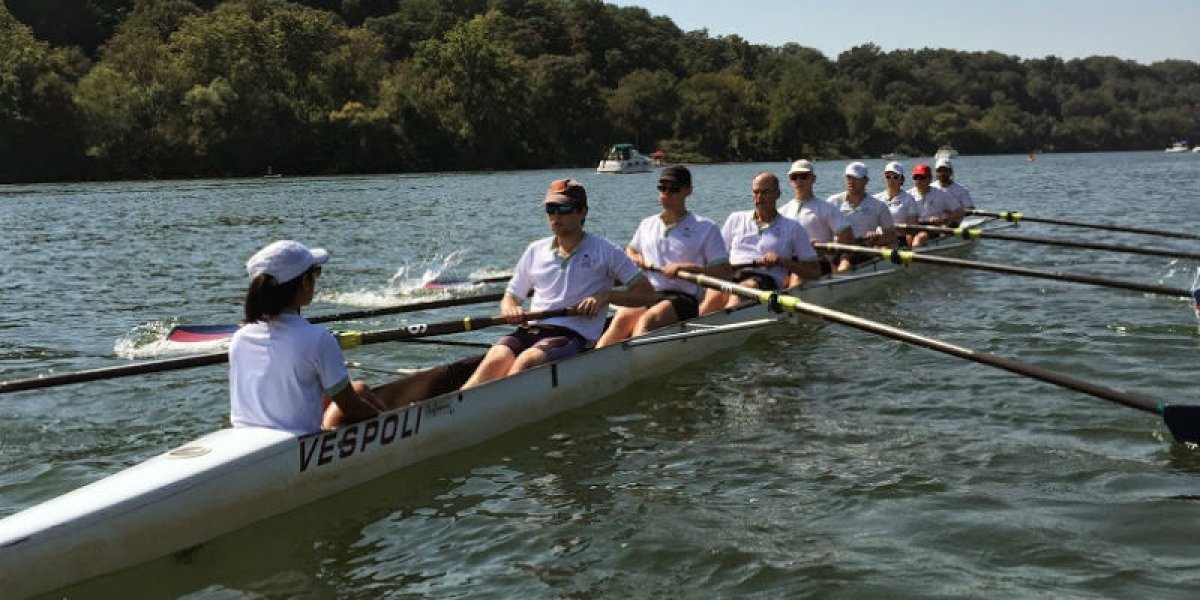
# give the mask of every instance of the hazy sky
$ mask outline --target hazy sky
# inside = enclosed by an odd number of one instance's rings
[[[1170,58],[1200,62],[1200,0],[962,0],[942,3],[869,0],[607,0],[621,6],[641,6],[654,15],[667,15],[684,31],[706,28],[712,36],[736,34],[752,43],[778,46],[791,42],[817,49],[832,60],[851,47],[872,42],[885,51],[926,47],[973,51],[993,50],[1025,58],[1040,58],[1051,54],[1066,59],[1098,55],[1115,56],[1147,64]]]

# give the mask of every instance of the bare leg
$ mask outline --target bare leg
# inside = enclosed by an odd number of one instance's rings
[[[647,332],[679,321],[673,306],[670,301],[665,300],[642,312],[645,312],[638,321],[632,333],[635,336],[641,335]]]
[[[494,345],[488,351],[480,365],[463,386],[462,389],[467,389],[507,375],[516,359],[511,349],[502,345]]]
[[[601,348],[628,338],[634,331],[636,325],[641,317],[647,310],[643,307],[620,307],[617,311],[608,328],[597,342],[596,347]]]
[[[512,363],[507,374],[508,375],[513,375],[548,362],[548,356],[541,350],[535,347],[531,347],[522,352]]]
[[[705,291],[705,295],[701,303],[698,311],[700,315],[705,315],[724,308],[728,300],[728,296],[725,294],[716,290],[709,289]]]
[[[725,308],[730,309],[735,307],[743,301],[742,297],[735,295],[729,295]],[[738,283],[743,287],[758,288],[757,282],[753,279],[749,279]]]

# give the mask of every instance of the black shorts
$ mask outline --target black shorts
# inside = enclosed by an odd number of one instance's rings
[[[764,290],[774,290],[778,289],[778,285],[773,277],[767,274],[746,269],[743,269],[736,272],[734,276],[734,281],[741,282],[749,279],[755,281],[757,285],[757,289]]]
[[[663,291],[658,293],[661,299],[670,301],[677,319],[682,321],[698,316],[699,301],[695,296],[677,291]]]

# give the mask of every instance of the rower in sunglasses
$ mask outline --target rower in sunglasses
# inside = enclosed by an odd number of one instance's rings
[[[794,192],[794,197],[779,208],[779,212],[786,217],[800,222],[812,241],[818,243],[834,242],[844,244],[853,244],[854,240],[850,225],[841,211],[826,201],[816,198],[813,190],[817,175],[810,160],[801,159],[792,163],[788,172],[789,179]],[[827,254],[819,251],[821,274],[828,274],[834,271],[845,271],[851,267],[850,254]]]
[[[912,176],[914,185],[909,191],[918,209],[918,221],[922,224],[942,226],[951,226],[963,217],[957,201],[946,192],[942,190],[931,186],[932,171],[929,165],[925,163],[919,163],[913,167]],[[909,244],[913,247],[919,247],[937,235],[931,236],[928,232],[922,231],[909,236]]]
[[[696,284],[674,278],[676,271],[685,270],[727,280],[733,277],[727,250],[719,228],[713,220],[697,216],[687,209],[686,200],[693,190],[691,173],[685,166],[675,165],[666,167],[661,171],[657,187],[661,213],[643,219],[625,251],[632,260],[641,267],[654,267],[647,275],[660,300],[649,308],[628,306],[620,308],[597,345],[602,347],[648,331],[697,316],[706,291]]]
[[[552,236],[531,242],[518,262],[500,305],[501,313],[518,329],[496,342],[463,387],[468,388],[576,354],[595,344],[604,327],[608,305],[647,306],[657,301],[653,288],[635,263],[612,242],[584,231],[588,207],[586,189],[571,178],[552,182],[542,202]],[[522,301],[532,293],[531,311],[545,311],[568,308],[578,309],[576,315],[526,322]],[[614,289],[614,281],[623,282],[625,289]]]

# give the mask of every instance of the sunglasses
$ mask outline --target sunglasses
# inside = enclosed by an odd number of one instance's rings
[[[546,215],[551,215],[555,214],[566,215],[574,213],[578,207],[572,203],[565,203],[561,204],[545,204],[544,208]]]
[[[885,179],[903,179],[902,175],[893,174],[891,173],[887,173],[889,174],[885,174]]]
[[[802,181],[810,179],[811,174],[803,173],[793,174],[788,177],[794,181]]]
[[[671,193],[676,193],[681,191],[682,187],[661,184],[657,185],[658,192]]]
[[[916,180],[921,180],[928,179],[931,177],[928,175],[913,175],[913,179]]]

